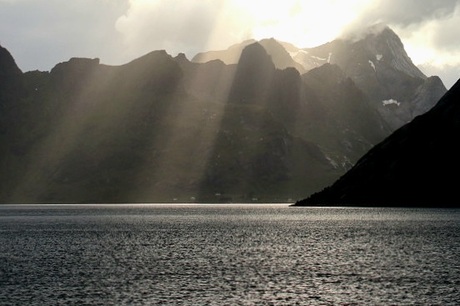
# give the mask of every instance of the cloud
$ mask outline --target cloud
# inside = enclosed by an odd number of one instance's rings
[[[377,23],[381,23],[397,25],[403,28],[416,24],[420,24],[432,20],[437,20],[449,18],[454,12],[459,3],[459,0],[445,0],[441,1],[423,0],[375,0],[361,10],[355,20],[346,27],[345,32],[354,32]]]
[[[460,5],[457,1],[456,6],[453,10],[439,18],[432,17],[411,25],[395,27],[404,42],[406,49],[415,63],[428,75],[440,75],[445,83],[446,87],[450,88],[460,76],[460,42],[458,39],[458,30],[460,27]]]
[[[460,65],[456,64],[450,64],[448,63],[444,65],[435,65],[428,63],[424,63],[418,66],[426,75],[435,75],[440,76],[445,86],[449,88],[459,80],[460,76]]]
[[[145,0],[131,0],[129,10],[116,21],[116,29],[123,35],[125,46],[133,52],[144,53],[157,49],[165,49],[171,53],[184,52],[191,56],[198,52],[212,48],[225,48],[234,43],[250,36],[250,25],[243,20],[243,16],[231,2],[223,0],[171,0],[167,1],[155,0],[151,1]]]
[[[342,26],[350,22],[361,8],[369,0],[350,0],[346,2],[333,0],[290,0],[276,1],[254,0],[129,0],[130,7],[124,15],[117,20],[116,29],[123,35],[126,48],[138,52],[137,56],[155,49],[165,49],[171,53],[185,52],[188,56],[192,56],[199,52],[212,49],[221,49],[250,38],[260,39],[272,37],[293,43],[301,47],[314,46],[335,38],[339,33]]]

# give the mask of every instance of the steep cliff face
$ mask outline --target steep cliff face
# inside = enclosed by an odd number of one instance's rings
[[[432,109],[396,131],[382,142],[377,145],[359,160],[355,166],[331,186],[305,200],[298,202],[297,205],[354,205],[377,206],[419,206],[442,207],[459,207],[456,176],[460,170],[460,166],[456,161],[460,151],[459,137],[460,133],[460,81],[452,87]]]
[[[275,67],[270,56],[262,46],[258,43],[254,43],[254,44],[247,46],[243,51],[237,67],[235,76],[229,96],[229,101],[235,103],[250,104],[259,103],[266,100],[270,90],[270,86],[275,72]]]
[[[21,81],[22,72],[16,64],[14,59],[11,55],[8,50],[0,46],[0,107],[6,107],[10,100],[16,97],[19,92],[20,94],[21,86],[22,86]]]
[[[394,130],[410,121],[416,116],[431,108],[447,90],[442,83],[427,78],[412,62],[406,52],[400,39],[390,28],[380,25],[368,30],[362,37],[337,40],[321,46],[307,50],[309,56],[316,58],[327,58],[328,62],[336,64],[342,69],[371,100],[374,108],[378,111],[389,126]],[[430,92],[422,98],[421,94]]]

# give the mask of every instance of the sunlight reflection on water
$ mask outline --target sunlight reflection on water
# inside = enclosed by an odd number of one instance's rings
[[[0,304],[177,304],[200,305],[235,304],[239,305],[270,304],[281,305],[304,304],[334,305],[338,303],[375,304],[453,304],[460,300],[460,214],[459,210],[367,208],[288,208],[285,204],[269,205],[165,205],[0,205]]]

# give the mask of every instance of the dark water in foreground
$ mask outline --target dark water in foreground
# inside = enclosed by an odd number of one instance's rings
[[[257,305],[418,304],[455,305],[460,303],[460,210],[343,208],[289,208],[285,205],[94,205],[0,206],[0,305],[79,305],[83,304],[124,305]]]

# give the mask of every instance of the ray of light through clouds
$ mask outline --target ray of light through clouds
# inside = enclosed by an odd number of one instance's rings
[[[295,44],[299,47],[312,47],[349,34],[352,30],[361,29],[378,22],[387,23],[400,36],[410,57],[427,75],[440,75],[448,88],[460,75],[460,42],[458,38],[460,23],[460,0],[351,0],[347,1],[331,0],[283,0],[279,1],[249,0],[80,0],[76,1],[58,0],[0,0],[0,44],[10,50],[21,69],[25,71],[34,69],[49,70],[57,63],[73,56],[90,57],[100,57],[104,64],[122,64],[153,50],[166,49],[172,56],[182,51],[190,58],[198,52],[224,48],[250,38],[260,39],[272,37]]]

